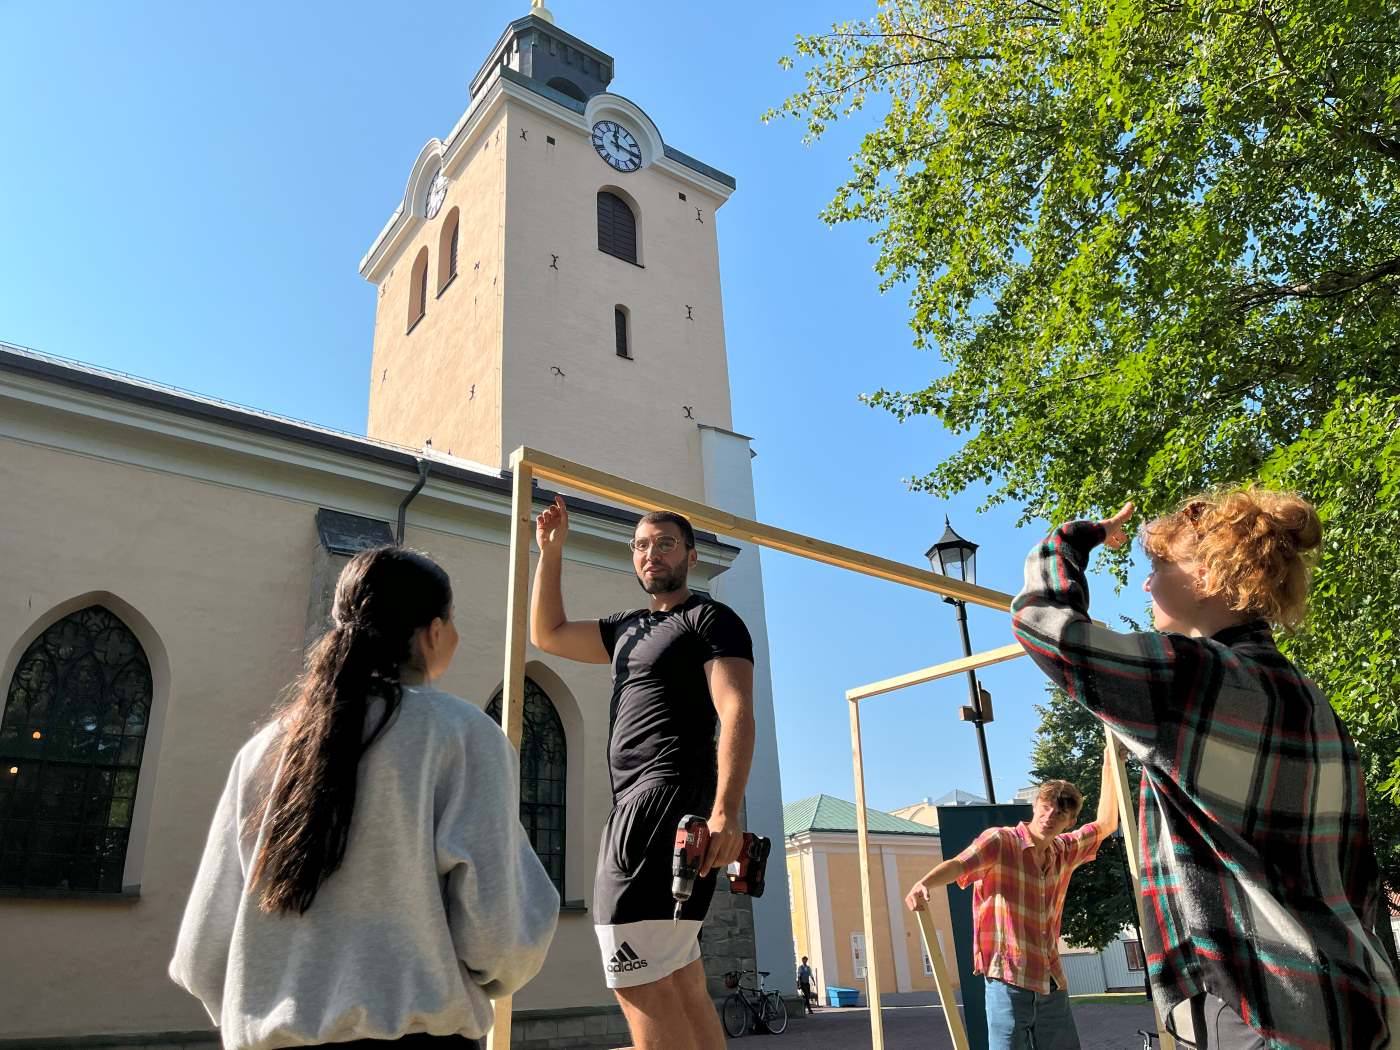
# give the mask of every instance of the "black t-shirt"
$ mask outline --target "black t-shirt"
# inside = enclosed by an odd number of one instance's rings
[[[752,639],[741,618],[727,606],[695,593],[674,609],[663,613],[643,609],[614,614],[599,621],[602,641],[611,658],[614,685],[610,707],[609,760],[614,800],[642,781],[677,781],[693,783],[703,797],[713,799],[716,777],[716,715],[703,666],[714,658],[736,657],[753,661]]]

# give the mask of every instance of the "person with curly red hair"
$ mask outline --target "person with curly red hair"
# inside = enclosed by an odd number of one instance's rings
[[[1314,508],[1297,495],[1250,487],[1203,495],[1145,526],[1142,543],[1153,564],[1144,588],[1151,596],[1155,631],[1122,633],[1091,622],[1085,564],[1095,547],[1121,548],[1133,504],[1104,521],[1074,521],[1057,529],[1027,557],[1024,588],[1012,605],[1015,636],[1052,681],[1107,724],[1143,766],[1140,806],[1144,943],[1154,998],[1169,1027],[1189,1046],[1222,1050],[1269,1047],[1293,1050],[1371,1050],[1400,1045],[1400,988],[1376,930],[1381,916],[1378,868],[1369,833],[1361,769],[1352,740],[1324,696],[1276,647],[1273,628],[1292,629],[1304,618],[1311,554],[1321,545],[1322,526]]]

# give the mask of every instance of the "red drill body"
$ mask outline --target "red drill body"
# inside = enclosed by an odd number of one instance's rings
[[[690,898],[708,847],[709,831],[705,818],[691,814],[683,817],[677,827],[673,865],[672,895],[676,902],[673,919],[678,919],[684,902]],[[732,892],[758,897],[764,893],[767,860],[771,849],[771,842],[768,838],[745,832],[739,859],[729,865],[726,870]]]

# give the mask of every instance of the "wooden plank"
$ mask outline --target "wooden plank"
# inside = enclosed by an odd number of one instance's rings
[[[848,701],[859,701],[883,694],[1009,661],[1026,654],[1020,642],[1011,644],[916,671],[850,689],[846,694]]]
[[[519,752],[523,727],[524,673],[528,631],[529,579],[532,521],[532,473],[518,450],[512,457],[512,525],[510,539],[510,570],[507,583],[506,632],[503,684],[502,727],[511,745]],[[487,1050],[509,1050],[512,1026],[512,997],[506,996],[494,1002],[494,1022],[487,1039]],[[519,813],[505,814],[507,820],[518,820]]]
[[[643,510],[668,509],[685,515],[694,527],[857,572],[1002,611],[1008,611],[1013,596],[916,567],[743,518],[697,502],[523,446],[512,454],[512,464],[518,458],[539,478],[565,485],[604,499]]]
[[[1133,898],[1138,917],[1139,930],[1143,928],[1145,919],[1140,890],[1140,859],[1138,853],[1139,840],[1130,784],[1123,755],[1119,750],[1113,731],[1104,725],[1105,745],[1116,756],[1112,768],[1117,796],[1121,832],[1124,838],[1126,854],[1134,888]],[[1176,1045],[1157,1012],[1153,1002],[1154,1020],[1158,1034],[1161,1050],[1175,1050]],[[1145,961],[1145,946],[1139,944]]]
[[[878,959],[872,903],[872,885],[869,849],[869,839],[858,703],[849,702],[857,816],[858,843],[866,960],[866,986],[872,1037],[872,1050],[884,1050],[882,1017],[880,1006]]]
[[[950,1035],[955,1050],[970,1050],[968,1038],[956,998],[955,992],[937,937],[931,903],[921,911],[915,913],[927,954],[931,960],[936,987]]]

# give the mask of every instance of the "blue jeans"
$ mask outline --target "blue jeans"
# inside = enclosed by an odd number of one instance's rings
[[[985,979],[985,1002],[990,1050],[1080,1050],[1080,1043],[1066,991],[1055,987],[1047,994],[1042,994],[993,979]]]

